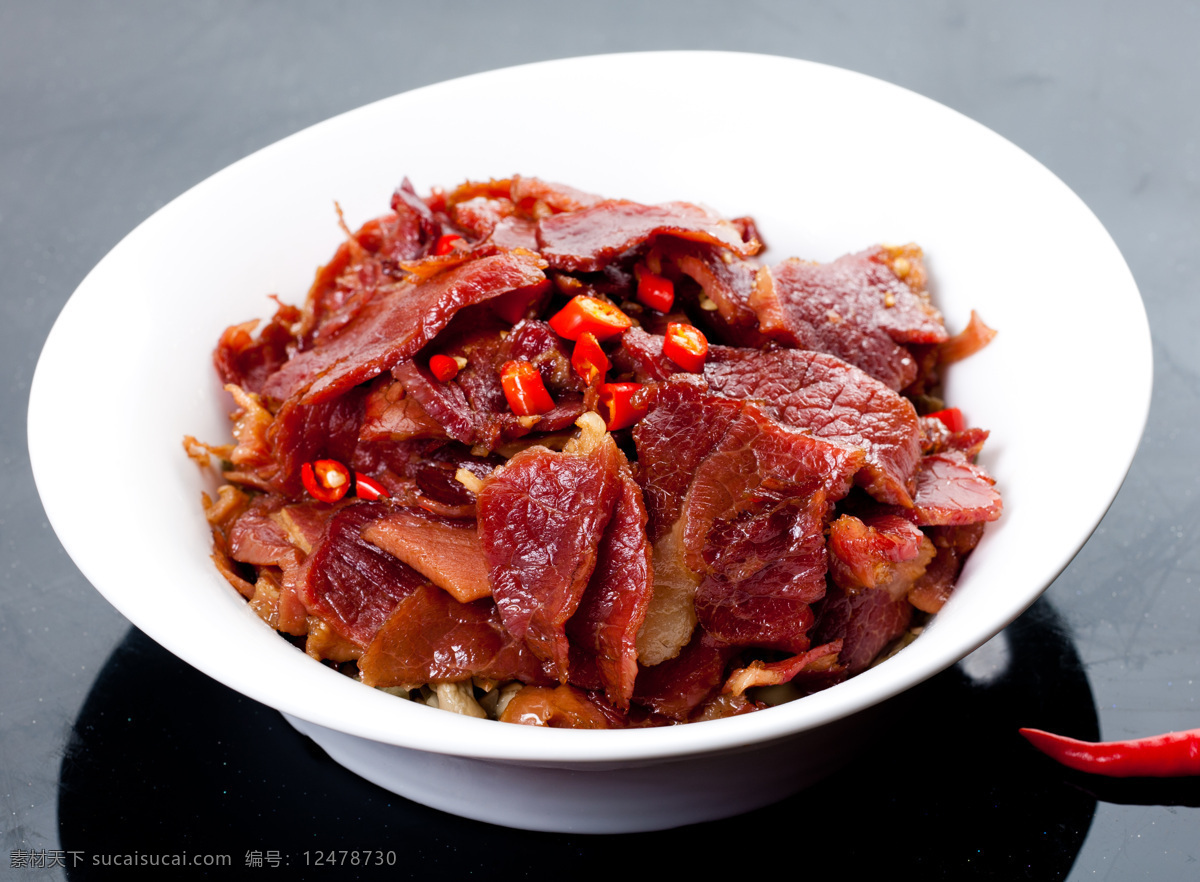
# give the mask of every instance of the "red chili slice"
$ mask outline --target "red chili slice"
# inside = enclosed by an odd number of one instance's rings
[[[433,254],[437,256],[447,255],[454,250],[454,243],[462,239],[460,235],[448,234],[439,237],[436,241],[433,250]]]
[[[651,272],[644,266],[640,264],[634,269],[638,284],[637,291],[637,298],[643,305],[662,313],[669,312],[673,305],[674,299],[674,287],[672,281],[664,277]]]
[[[631,426],[646,414],[646,407],[635,399],[636,393],[643,387],[639,383],[604,383],[599,388],[599,398],[600,414],[605,420],[606,428],[611,431]]]
[[[509,361],[502,366],[500,374],[503,390],[511,410],[520,416],[540,415],[553,409],[554,402],[545,386],[540,373],[536,366],[526,361]]]
[[[601,380],[611,367],[611,363],[602,349],[594,334],[586,332],[581,335],[574,348],[571,359],[572,365],[578,375],[590,386]]]
[[[561,310],[548,320],[554,331],[565,339],[576,341],[585,333],[592,333],[599,342],[623,332],[632,326],[631,319],[618,308],[605,300],[585,295],[577,295]]]
[[[667,328],[667,332],[663,347],[663,354],[685,370],[697,374],[703,370],[708,350],[707,339],[699,329],[687,323],[669,322]]]
[[[454,379],[458,372],[458,363],[452,357],[441,354],[436,354],[430,358],[429,365],[430,370],[439,381],[444,383]]]
[[[927,415],[928,417],[940,420],[951,432],[960,432],[965,430],[967,426],[960,408],[947,408]]]
[[[357,497],[366,500],[376,500],[382,498],[390,498],[390,494],[380,482],[356,470],[354,476],[355,490]]]
[[[351,485],[351,472],[345,465],[335,460],[325,459],[304,463],[301,468],[302,483],[311,496],[319,501],[333,503],[345,496]]]

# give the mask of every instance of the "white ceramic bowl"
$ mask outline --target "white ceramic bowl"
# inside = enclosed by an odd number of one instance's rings
[[[1072,559],[1110,504],[1130,464],[1147,415],[1151,381],[1150,333],[1135,284],[1114,243],[1082,202],[1040,164],[992,132],[933,101],[859,74],[796,60],[724,52],[637,54],[553,61],[463,78],[396,96],[314,126],[236,163],[179,197],[132,232],[84,279],[53,328],[33,379],[28,438],[35,475],[49,519],[80,570],[130,621],[189,663],[238,691],[278,709],[347,767],[405,796],[459,814],[519,828],[601,832],[654,829],[725,816],[779,799],[827,772],[869,731],[864,720],[877,705],[965,657],[1019,615]],[[935,296],[953,332],[975,307],[999,335],[990,347],[952,370],[947,398],[993,434],[982,457],[1004,493],[1005,511],[969,561],[955,595],[920,638],[894,658],[837,687],[788,705],[732,719],[664,729],[594,732],[535,729],[459,717],[370,690],[312,661],[269,630],[213,569],[199,497],[206,480],[180,447],[185,433],[216,442],[228,436],[227,409],[209,353],[225,326],[274,311],[268,293],[300,303],[315,271],[340,242],[335,199],[352,227],[386,210],[393,187],[407,174],[419,189],[514,173],[534,175],[614,197],[704,202],[727,216],[754,215],[775,259],[793,255],[823,260],[879,242],[917,241],[927,252]]]

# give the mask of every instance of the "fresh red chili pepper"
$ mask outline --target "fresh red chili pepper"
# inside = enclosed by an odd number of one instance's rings
[[[663,354],[685,370],[697,374],[703,370],[708,350],[707,339],[700,330],[687,323],[669,322],[663,346]]]
[[[611,367],[611,363],[601,347],[594,334],[586,332],[581,335],[574,348],[571,359],[572,365],[578,375],[590,386],[602,379],[606,373]]]
[[[1020,732],[1034,747],[1065,766],[1080,771],[1112,777],[1176,777],[1200,775],[1200,729],[1196,729],[1131,740],[1108,742],[1086,742],[1036,729],[1022,728]]]
[[[966,430],[966,423],[961,411],[959,408],[947,408],[927,415],[928,417],[937,419],[943,423],[951,432],[960,432]]]
[[[536,366],[526,361],[508,361],[501,367],[501,380],[503,390],[511,410],[519,416],[540,415],[554,408],[554,402],[545,386],[540,373]]]
[[[431,357],[429,363],[430,370],[437,379],[441,382],[447,382],[453,379],[457,374],[459,369],[457,361],[452,357],[441,354],[436,354]]]
[[[674,287],[672,281],[654,273],[639,263],[634,270],[637,278],[637,298],[643,305],[662,313],[669,312],[673,305],[674,299]]]
[[[625,428],[632,425],[645,415],[646,407],[634,398],[636,394],[643,386],[639,383],[604,383],[599,388],[599,399],[600,415],[604,418],[606,427],[610,431]]]
[[[561,310],[553,316],[548,321],[555,332],[566,339],[576,342],[583,333],[591,333],[600,341],[621,333],[631,327],[631,319],[618,308],[605,300],[585,295],[577,295]]]
[[[354,471],[354,480],[356,497],[366,500],[376,500],[382,498],[390,498],[390,494],[380,482],[360,472]]]
[[[351,487],[351,474],[348,468],[337,460],[323,459],[304,463],[301,468],[302,483],[311,496],[319,501],[331,503],[340,500]]]
[[[454,234],[447,234],[439,237],[436,241],[433,250],[433,254],[439,256],[447,255],[454,250],[454,243],[462,239],[461,236]]]

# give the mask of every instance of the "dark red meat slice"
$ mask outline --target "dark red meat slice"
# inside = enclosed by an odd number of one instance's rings
[[[523,641],[512,636],[504,627],[494,604],[487,599],[464,604],[432,585],[425,584],[417,587],[398,603],[371,642],[358,664],[366,685],[413,687],[431,682],[462,681],[477,676],[499,680],[517,679],[529,683],[547,683],[552,682]]]
[[[301,464],[320,458],[332,458],[347,463],[353,458],[363,421],[367,391],[365,387],[313,405],[304,405],[292,399],[283,405],[267,431],[271,452],[271,462],[258,469],[258,473],[275,489],[287,495],[298,496],[303,492],[300,476]]]
[[[923,293],[910,287],[894,273],[885,250],[877,247],[821,265],[792,259],[780,263],[761,279],[751,301],[763,333],[796,348],[824,351],[853,364],[897,391],[915,380],[918,365],[901,343],[937,343],[947,338],[940,316]]]
[[[599,681],[610,702],[620,708],[626,708],[632,695],[637,671],[637,639],[652,592],[651,550],[645,535],[647,516],[640,489],[624,464],[620,476],[620,494],[600,545],[596,567],[577,610],[566,625],[571,648],[572,680],[576,667],[595,664]]]
[[[916,468],[921,454],[921,426],[912,403],[864,372],[835,357],[819,352],[783,349],[770,351],[711,345],[703,373],[711,391],[730,398],[755,400],[775,420],[844,446],[857,447],[863,451],[866,461],[856,481],[881,501],[909,506]],[[680,369],[662,354],[663,338],[635,328],[625,332],[613,361],[641,382],[663,380]]]
[[[700,464],[725,435],[730,425],[741,413],[741,403],[709,394],[706,383],[701,378],[685,375],[650,389],[647,415],[634,427],[633,436],[638,452],[639,481],[642,486],[649,515],[648,533],[652,542],[658,542],[671,528],[682,512],[683,500]]]
[[[931,614],[939,612],[952,593],[965,560],[981,539],[985,528],[985,522],[978,522],[960,526],[938,526],[927,529],[936,548],[936,555],[920,578],[916,580],[908,593],[908,601],[918,609]]]
[[[427,581],[423,577],[394,557],[361,538],[360,534],[364,527],[387,514],[387,506],[380,503],[357,503],[343,508],[331,519],[325,537],[305,560],[299,595],[311,612],[324,618],[339,635],[362,647],[367,646],[398,603]]]
[[[662,248],[665,257],[673,261],[680,271],[699,284],[703,292],[716,307],[721,324],[718,330],[730,335],[741,337],[754,330],[757,324],[757,317],[750,305],[760,266],[752,261],[733,257],[722,249],[699,243],[665,239]]]
[[[214,352],[214,364],[223,385],[233,383],[248,392],[258,393],[267,379],[285,363],[298,343],[291,329],[300,319],[300,311],[294,306],[280,304],[270,322],[256,336],[251,333],[259,322],[253,321],[229,327],[222,335]]]
[[[480,536],[492,575],[493,594],[505,626],[514,636],[524,639],[538,657],[549,662],[564,683],[570,670],[565,623],[576,611],[596,564],[599,546],[620,490],[618,449],[609,441],[588,454],[558,453],[536,446],[522,451],[491,475],[476,497]]]
[[[758,242],[747,243],[742,240],[741,233],[734,225],[701,207],[681,202],[650,206],[622,200],[609,200],[574,212],[553,215],[538,222],[538,236],[542,254],[553,268],[568,271],[595,272],[658,235],[664,235],[705,242],[725,248],[740,256],[750,256],[758,251]]]
[[[697,591],[695,602],[699,622],[712,638],[728,644],[801,652],[809,648],[808,631],[815,619],[810,605],[824,597],[827,560],[823,527],[828,503],[820,481],[811,481],[807,487],[779,486],[760,488],[741,504],[735,516],[715,525],[707,536],[703,557],[708,570]]]
[[[925,544],[924,534],[907,519],[894,515],[880,515],[863,520],[850,515],[843,515],[830,525],[828,546],[831,556],[830,561],[831,575],[838,584],[848,589],[881,587],[890,580],[895,570],[894,565],[918,559]]]
[[[447,325],[457,310],[516,289],[536,284],[544,278],[541,261],[536,255],[519,252],[505,252],[465,263],[416,284],[403,284],[383,297],[373,300],[355,321],[324,346],[299,353],[270,378],[264,388],[264,395],[280,402],[303,393],[305,404],[312,405],[328,399],[411,357]]]
[[[686,721],[693,712],[717,691],[724,681],[725,668],[736,651],[733,647],[719,644],[707,638],[698,630],[692,641],[674,658],[652,667],[641,667],[635,686],[633,702],[679,722]]]
[[[807,488],[814,484],[820,486],[828,502],[835,502],[848,492],[854,475],[863,463],[863,451],[838,446],[802,432],[791,430],[770,419],[752,402],[738,402],[740,412],[718,444],[696,469],[686,500],[684,539],[690,568],[698,572],[703,571],[702,554],[711,527],[717,520],[733,516],[761,485]]]
[[[544,181],[535,177],[515,176],[511,179],[510,199],[525,211],[530,211],[539,202],[554,212],[573,212],[596,204],[603,201],[602,197],[562,184]]]
[[[301,556],[289,537],[287,532],[272,515],[282,508],[283,500],[266,494],[253,497],[247,509],[232,522],[227,531],[229,555],[236,561],[258,566],[271,565],[282,566],[286,563],[296,563]]]
[[[917,485],[913,508],[907,514],[918,526],[943,525],[962,525],[999,519],[1002,509],[1001,496],[994,486],[995,482],[983,469],[973,463],[959,450],[950,449],[943,452],[922,458],[917,477]]]
[[[917,414],[909,401],[858,369],[833,356],[817,352],[793,350],[761,351],[712,346],[704,372],[714,391],[726,396],[762,401],[766,411],[786,425],[809,430],[816,436],[864,450],[866,464],[856,481],[881,501],[905,505],[910,501],[913,477],[920,455],[920,435]]]
[[[893,599],[888,592],[880,590],[865,590],[852,595],[836,586],[830,588],[822,605],[820,619],[813,631],[813,640],[824,643],[839,639],[843,640],[843,647],[839,660],[852,676],[866,669],[884,648],[905,633],[911,621],[913,607],[904,599]]]
[[[403,384],[399,381],[389,382],[386,377],[374,382],[364,404],[363,422],[360,427],[359,440],[365,442],[380,441],[387,442],[403,441],[415,439],[440,439],[448,437],[442,425],[432,418],[416,398],[408,395]]]

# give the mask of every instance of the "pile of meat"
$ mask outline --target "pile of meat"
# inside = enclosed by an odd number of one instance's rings
[[[223,486],[205,502],[218,568],[263,619],[313,656],[371,685],[460,712],[515,722],[568,727],[658,726],[744,713],[837,683],[903,643],[948,598],[965,559],[1002,507],[994,482],[974,460],[988,436],[939,399],[941,370],[985,344],[992,333],[978,320],[951,338],[929,298],[920,248],[878,246],[823,264],[791,259],[769,265],[751,218],[726,219],[691,203],[644,205],[519,176],[418,196],[407,180],[393,195],[390,212],[353,231],[318,274],[303,307],[281,304],[263,328],[253,321],[227,328],[214,351],[216,370],[235,402],[232,445],[184,441],[194,459],[219,466]]]

